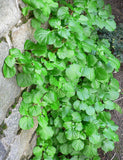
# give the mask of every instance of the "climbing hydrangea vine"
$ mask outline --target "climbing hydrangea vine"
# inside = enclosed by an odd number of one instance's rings
[[[19,123],[21,128],[24,130],[28,130],[34,126],[34,116],[38,122],[38,126],[36,131],[37,135],[37,143],[33,151],[34,156],[31,160],[99,160],[98,149],[101,148],[105,153],[114,149],[114,143],[119,140],[118,135],[114,132],[119,128],[111,119],[111,115],[109,111],[114,109],[121,112],[120,107],[113,102],[119,97],[120,90],[118,81],[113,76],[113,71],[118,71],[121,63],[111,54],[109,41],[105,39],[100,40],[98,37],[98,30],[104,28],[109,31],[113,31],[116,27],[113,16],[111,14],[111,7],[108,5],[104,5],[103,0],[74,0],[72,4],[64,0],[23,0],[27,6],[21,11],[25,15],[32,11],[34,17],[31,22],[32,25],[35,29],[34,37],[36,41],[34,42],[27,40],[24,46],[24,52],[22,53],[17,48],[10,49],[10,54],[5,60],[3,68],[3,73],[6,78],[10,78],[16,75],[17,83],[20,87],[27,87],[22,94],[22,100],[19,111],[22,116]],[[43,29],[42,26],[43,22],[48,24],[48,29]],[[16,72],[16,63],[22,69]]]

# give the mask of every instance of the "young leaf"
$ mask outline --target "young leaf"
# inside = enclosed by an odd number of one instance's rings
[[[7,66],[11,68],[14,67],[15,63],[15,58],[11,56],[7,56],[9,57],[6,57],[5,62],[7,65]]]
[[[59,19],[65,19],[69,14],[68,7],[62,7],[58,9],[57,16]]]
[[[29,115],[32,116],[37,116],[41,114],[41,107],[37,105],[33,105],[35,106],[31,106],[29,109]]]
[[[6,63],[4,63],[3,68],[3,73],[6,78],[10,78],[14,76],[15,76],[16,72],[16,70],[15,66],[11,67],[10,69],[9,65],[8,67]]]
[[[83,149],[84,147],[84,142],[81,140],[75,140],[72,142],[72,146],[75,151],[79,151]]]
[[[54,132],[52,128],[53,127],[44,126],[46,127],[41,128],[39,131],[39,133],[41,137],[43,140],[47,140],[51,138],[53,136]]]
[[[48,146],[47,150],[46,151],[46,152],[48,155],[53,157],[54,156],[56,152],[56,148],[52,146]]]
[[[27,74],[29,73],[25,74],[27,73],[19,73],[16,78],[17,80],[17,82],[18,86],[23,87],[27,87],[33,84],[34,84],[34,78],[32,74]]]
[[[41,29],[36,30],[34,34],[35,39],[37,40],[39,44],[47,44],[48,40],[48,38],[50,31],[45,30],[41,28]]]
[[[20,120],[19,122],[20,128],[22,128],[24,130],[28,130],[32,128],[33,128],[34,124],[33,118],[28,116],[27,118],[27,116],[23,116]]]
[[[102,148],[105,153],[109,152],[110,151],[114,150],[114,142],[109,140],[107,140],[103,142],[103,144]]]
[[[37,146],[33,148],[33,153],[36,157],[40,157],[41,158],[42,157],[42,153],[43,149],[38,146]]]

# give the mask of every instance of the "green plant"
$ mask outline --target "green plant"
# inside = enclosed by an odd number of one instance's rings
[[[108,41],[109,41],[111,45],[110,44],[110,49],[111,49],[113,54],[123,63],[123,37],[122,39],[123,31],[123,24],[121,23],[122,24],[118,24],[116,30],[112,32],[107,31],[104,29],[99,31],[99,38],[102,39],[108,39]]]
[[[37,136],[37,146],[33,149],[34,156],[33,160],[68,160],[66,159],[74,160],[91,159],[96,160],[100,159],[98,153],[98,148],[102,148],[105,153],[114,149],[114,142],[118,141],[118,135],[114,132],[119,128],[111,119],[111,115],[109,111],[114,109],[121,111],[119,106],[113,102],[113,101],[119,97],[120,90],[118,81],[113,78],[113,71],[119,71],[120,63],[111,53],[109,49],[110,45],[106,39],[99,40],[97,30],[105,27],[108,31],[112,31],[115,29],[116,25],[111,14],[111,9],[109,5],[105,6],[103,0],[74,0],[72,5],[65,1],[51,0],[23,0],[28,6],[22,10],[24,15],[28,14],[28,10],[32,11],[34,15],[32,22],[32,26],[36,29],[34,36],[37,41],[37,43],[27,40],[24,47],[25,51],[21,54],[20,50],[14,48],[10,50],[10,55],[5,60],[3,71],[5,77],[10,78],[16,74],[15,63],[22,67],[22,71],[16,75],[17,82],[20,87],[27,87],[32,86],[30,91],[25,91],[22,96],[23,100],[21,103],[19,111],[22,116],[20,120],[20,127],[25,130],[32,128],[34,125],[33,117],[36,117],[38,121]],[[46,22],[48,20],[49,28],[47,29],[41,28],[41,24]]]

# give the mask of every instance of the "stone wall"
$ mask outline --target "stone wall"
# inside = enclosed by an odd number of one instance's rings
[[[32,150],[35,144],[36,140],[35,130],[37,126],[36,119],[34,128],[29,131],[22,131],[19,127],[18,123],[20,118],[20,115],[18,110],[20,105],[21,100],[20,96],[22,92],[22,89],[18,87],[16,81],[16,77],[9,79],[4,78],[2,71],[4,60],[8,55],[9,53],[9,49],[14,48],[12,47],[17,48],[23,51],[24,47],[24,42],[28,39],[29,39],[33,40],[33,36],[34,30],[31,26],[29,17],[24,18],[22,14],[21,13],[21,9],[26,5],[20,0],[0,0],[0,160],[25,160],[29,159],[32,154]],[[14,108],[13,110],[13,106],[17,106]]]

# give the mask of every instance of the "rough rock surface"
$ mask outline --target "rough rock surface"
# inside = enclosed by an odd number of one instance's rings
[[[6,151],[2,143],[1,142],[0,140],[0,160],[3,160],[4,159],[6,155]]]
[[[0,44],[0,125],[4,119],[6,115],[6,113],[9,107],[15,102],[15,98],[20,95],[20,89],[17,85],[15,77],[10,79],[4,78],[2,71],[3,63],[4,63],[4,59],[8,56],[9,52],[8,46],[7,43],[3,42],[1,43]]]
[[[24,49],[24,44],[27,39],[29,39],[33,41],[34,41],[34,36],[33,35],[35,30],[31,27],[31,20],[28,21],[28,22],[24,24],[17,28],[13,28],[11,38],[12,36],[12,43],[14,48],[17,48],[21,50],[22,52]]]
[[[1,37],[7,32],[16,24],[17,24],[18,20],[19,20],[21,15],[18,5],[17,0],[0,0],[0,23],[1,21],[0,26],[0,37]]]
[[[22,130],[24,131],[21,130],[19,134],[18,131],[20,129],[19,126],[18,127],[20,117],[19,108],[21,100],[21,97],[18,104],[17,104],[15,109],[13,109],[11,115],[7,118],[6,118],[4,122],[6,123],[7,127],[7,128],[4,132],[5,137],[1,139],[2,144],[7,152],[6,160],[20,160],[22,156],[23,157],[29,158],[32,154],[32,150],[35,145],[36,140],[35,131],[36,127],[37,129],[37,122],[35,119],[35,124],[34,128],[31,129],[26,131]]]

